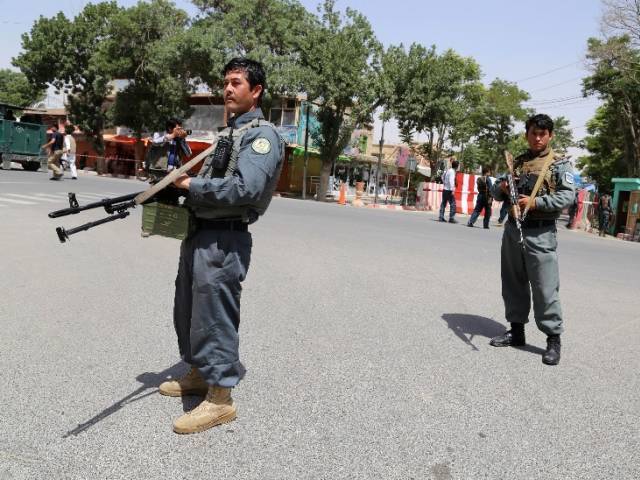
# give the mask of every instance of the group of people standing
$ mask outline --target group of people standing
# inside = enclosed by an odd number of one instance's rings
[[[495,180],[491,175],[491,169],[487,166],[482,167],[482,176],[477,177],[476,184],[478,193],[475,207],[469,220],[466,225],[472,228],[484,209],[483,227],[488,230],[491,215],[492,201],[493,199],[491,191]],[[439,222],[446,222],[445,213],[447,204],[450,206],[448,223],[458,223],[455,219],[456,207],[456,202],[454,193],[456,188],[456,172],[460,162],[454,159],[451,162],[451,167],[444,174],[442,178],[443,182],[443,191],[439,214]],[[501,211],[500,224],[504,218]]]
[[[74,129],[73,125],[66,125],[64,130],[65,134],[60,133],[57,124],[50,127],[49,141],[41,147],[48,150],[48,169],[52,170],[53,174],[50,180],[58,181],[63,179],[63,170],[61,162],[64,161],[68,163],[71,173],[71,178],[77,180],[76,155],[76,142],[73,136]]]

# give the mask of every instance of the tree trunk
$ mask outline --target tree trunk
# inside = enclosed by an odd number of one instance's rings
[[[329,178],[331,174],[332,160],[324,158],[322,162],[320,181],[318,192],[316,200],[323,202],[327,201],[327,195],[329,188]]]

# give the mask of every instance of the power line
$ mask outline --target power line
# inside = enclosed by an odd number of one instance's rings
[[[583,78],[584,77],[580,76],[561,82],[545,87],[529,91],[531,92],[529,93],[536,92],[547,90],[558,86],[560,86],[569,83],[574,82]]]
[[[562,70],[571,66],[577,65],[578,64],[582,62],[580,61],[576,61],[553,69],[545,72],[528,77],[518,80],[516,80],[516,83],[522,82],[541,77],[557,71]]]
[[[538,100],[534,100],[523,102],[525,103],[535,105],[551,104],[556,103],[561,103],[578,99],[589,99],[580,95],[575,96],[565,97],[561,97],[553,99]]]

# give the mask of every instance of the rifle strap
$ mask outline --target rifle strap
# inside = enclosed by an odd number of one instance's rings
[[[551,164],[554,160],[554,155],[551,150],[547,159],[544,164],[542,169],[539,175],[529,198],[527,205],[522,215],[523,221],[528,212],[535,201],[536,196],[543,182],[547,172]]]

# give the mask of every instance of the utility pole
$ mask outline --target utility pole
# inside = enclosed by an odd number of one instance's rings
[[[379,146],[379,156],[377,166],[375,181],[375,190],[374,205],[377,204],[379,184],[379,177],[381,169],[382,158],[382,154],[384,142],[384,129],[385,123],[383,119],[382,125],[382,129],[380,141]]]
[[[304,153],[303,176],[303,180],[302,199],[306,199],[307,179],[308,153],[308,147],[309,125],[309,115],[310,105],[307,100],[305,103],[305,119],[306,117],[305,126],[305,130]]]

